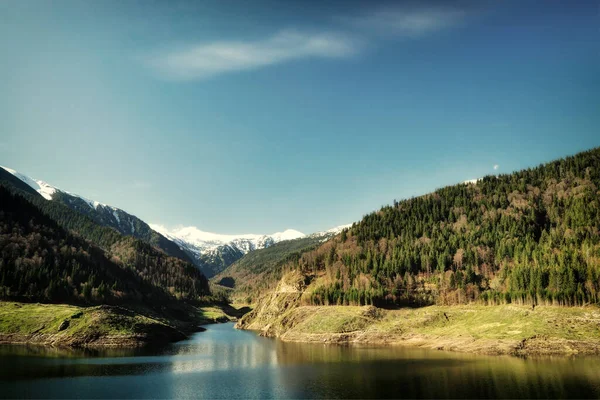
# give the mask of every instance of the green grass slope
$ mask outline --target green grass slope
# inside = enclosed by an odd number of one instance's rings
[[[124,308],[104,305],[91,307],[81,307],[69,305],[7,302],[0,302],[0,343],[30,343],[59,346],[82,347],[113,346],[137,346],[150,343],[155,344],[165,343],[186,338],[183,333],[162,321],[138,314]]]

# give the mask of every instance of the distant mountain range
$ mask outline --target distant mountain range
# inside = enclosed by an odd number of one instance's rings
[[[124,235],[128,235],[143,240],[160,249],[169,255],[192,262],[209,278],[219,273],[249,252],[259,249],[263,249],[280,242],[308,237],[322,238],[324,240],[340,232],[346,225],[307,235],[296,230],[291,229],[271,234],[253,234],[231,235],[219,234],[202,231],[195,227],[187,227],[170,230],[158,224],[149,224],[135,216],[113,206],[104,204],[58,188],[44,181],[32,178],[10,168],[0,166],[0,181],[6,180],[26,191],[39,194],[47,200],[59,202],[80,213],[84,214],[100,225],[112,228]]]
[[[279,242],[288,241],[309,237],[326,239],[336,234],[349,225],[340,226],[328,230],[307,235],[296,230],[291,229],[271,234],[249,234],[231,235],[219,234],[202,231],[195,227],[185,227],[169,230],[162,225],[150,224],[151,228],[178,244],[194,261],[209,278],[219,273],[251,251],[267,248]]]

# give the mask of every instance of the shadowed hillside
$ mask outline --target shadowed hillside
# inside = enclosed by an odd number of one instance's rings
[[[176,299],[198,300],[209,293],[207,280],[194,266],[176,258],[169,257],[145,243],[130,237],[124,238],[115,233],[109,253],[84,240],[69,233],[44,212],[24,198],[0,185],[0,252],[0,297],[10,299],[78,303],[119,303],[142,302],[148,304],[155,304]]]

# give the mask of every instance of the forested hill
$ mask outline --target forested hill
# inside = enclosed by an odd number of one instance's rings
[[[95,225],[109,228],[125,236],[129,235],[146,242],[170,255],[191,263],[191,259],[179,246],[151,228],[143,221],[135,216],[117,208],[89,200],[51,186],[44,182],[35,180],[17,172],[0,166],[0,184],[19,191],[40,208],[50,214],[64,227],[69,230],[78,231],[91,222]],[[28,184],[38,187],[43,184],[45,191],[45,198]],[[90,233],[85,228],[81,233],[84,237]],[[85,219],[77,218],[79,214],[86,217]]]
[[[126,238],[108,235],[97,239],[110,248],[107,252],[68,232],[45,212],[23,197],[0,185],[0,298],[11,299],[75,303],[93,303],[129,304],[140,301],[149,306],[163,306],[171,300],[182,299],[194,302],[209,293],[207,280],[193,265],[166,255],[143,242],[130,237]]]
[[[252,303],[262,293],[274,288],[282,276],[283,268],[292,261],[297,261],[303,253],[314,249],[325,240],[327,236],[321,235],[313,235],[305,237],[276,243],[263,249],[251,251],[211,279],[217,284],[234,289],[232,298],[241,302]]]
[[[462,184],[446,187],[427,195],[394,203],[366,216],[351,228],[313,251],[303,254],[298,261],[289,265],[289,269],[301,269],[312,281],[304,300],[313,304],[370,304],[381,305],[482,302],[491,303],[518,302],[572,305],[597,302],[600,285],[600,147],[567,158],[511,174],[486,177],[474,184]]]

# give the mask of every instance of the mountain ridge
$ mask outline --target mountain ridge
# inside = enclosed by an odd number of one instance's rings
[[[248,253],[270,247],[278,243],[306,238],[321,238],[325,239],[351,225],[343,225],[319,232],[307,235],[294,229],[289,229],[271,234],[242,234],[238,235],[220,234],[203,231],[193,226],[183,227],[170,230],[159,224],[150,224],[151,228],[159,232],[174,242],[194,260],[196,265],[201,269],[206,276],[210,278],[220,273]]]
[[[344,225],[307,235],[295,229],[288,229],[270,234],[220,234],[203,231],[193,226],[180,227],[175,229],[169,229],[159,224],[149,224],[136,216],[117,207],[99,202],[54,186],[42,180],[37,179],[5,166],[0,166],[0,180],[6,181],[22,190],[32,194],[35,193],[48,201],[55,201],[65,205],[71,209],[89,217],[98,224],[112,228],[124,235],[129,235],[145,241],[171,255],[194,264],[209,278],[219,273],[251,251],[266,248],[280,242],[307,237],[321,237],[325,238],[349,225]]]
[[[191,263],[192,259],[175,244],[161,234],[151,229],[147,223],[136,216],[116,207],[92,200],[56,187],[44,181],[35,179],[8,167],[0,166],[0,179],[15,185],[15,178],[26,185],[46,200],[60,203],[92,219],[95,223],[112,228],[123,235],[129,235],[145,241],[159,248],[169,255],[176,257]],[[21,185],[19,189],[31,192]]]

